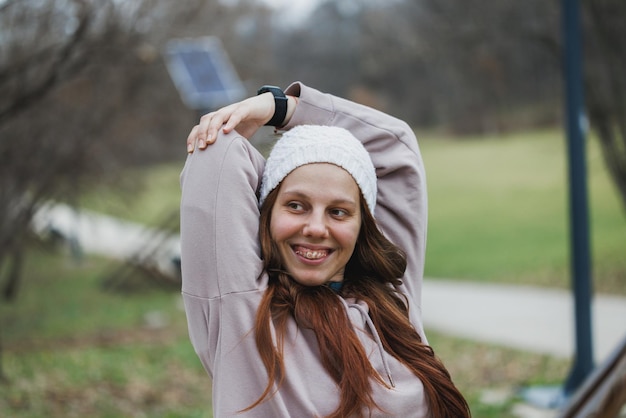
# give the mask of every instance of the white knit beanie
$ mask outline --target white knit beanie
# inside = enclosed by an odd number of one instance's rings
[[[330,126],[306,125],[299,125],[284,133],[274,146],[266,163],[263,175],[259,201],[261,206],[268,195],[287,175],[300,166],[313,163],[329,163],[337,165],[347,171],[353,177],[360,189],[372,215],[376,206],[377,180],[374,165],[363,145],[346,129]]]

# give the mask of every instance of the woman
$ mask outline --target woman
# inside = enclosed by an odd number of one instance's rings
[[[286,99],[277,88],[262,88],[263,93],[204,116],[188,137],[189,157],[182,175],[181,227],[183,291],[191,341],[204,366],[213,379],[213,416],[290,417],[396,416],[401,417],[466,417],[470,415],[466,402],[451,381],[448,372],[426,343],[421,316],[421,296],[426,234],[426,194],[424,170],[416,139],[406,123],[370,108],[323,93],[297,82],[286,89]],[[247,140],[264,124],[279,125],[284,132],[266,161]]]

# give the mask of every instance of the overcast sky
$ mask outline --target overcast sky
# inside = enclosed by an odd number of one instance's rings
[[[315,7],[321,0],[259,0],[283,12],[286,18],[297,20],[305,18]]]

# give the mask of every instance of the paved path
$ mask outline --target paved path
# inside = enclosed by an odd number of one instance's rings
[[[575,330],[573,296],[572,291],[539,288],[522,286],[485,284],[481,283],[426,279],[424,284],[423,299],[424,321],[426,328],[473,340],[493,343],[529,351],[570,358],[575,350]],[[592,324],[594,357],[598,363],[604,360],[626,336],[626,297],[596,295],[592,303]]]
[[[180,254],[179,236],[150,228],[144,225],[119,219],[83,209],[78,211],[68,205],[51,203],[43,206],[35,213],[32,223],[34,231],[42,235],[53,231],[68,240],[74,240],[81,250],[86,253],[93,254],[133,263],[140,263],[158,270],[163,274],[175,278],[179,277],[177,261]]]

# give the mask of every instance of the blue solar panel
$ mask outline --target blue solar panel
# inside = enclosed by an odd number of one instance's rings
[[[182,60],[183,64],[190,75],[195,90],[200,93],[217,92],[225,90],[225,87],[220,79],[216,65],[212,56],[206,51],[181,51],[178,56]]]
[[[189,107],[197,110],[208,111],[233,102],[242,99],[246,93],[234,68],[231,63],[218,38],[212,37],[193,39],[182,39],[169,41],[164,53],[169,72],[185,104]]]

